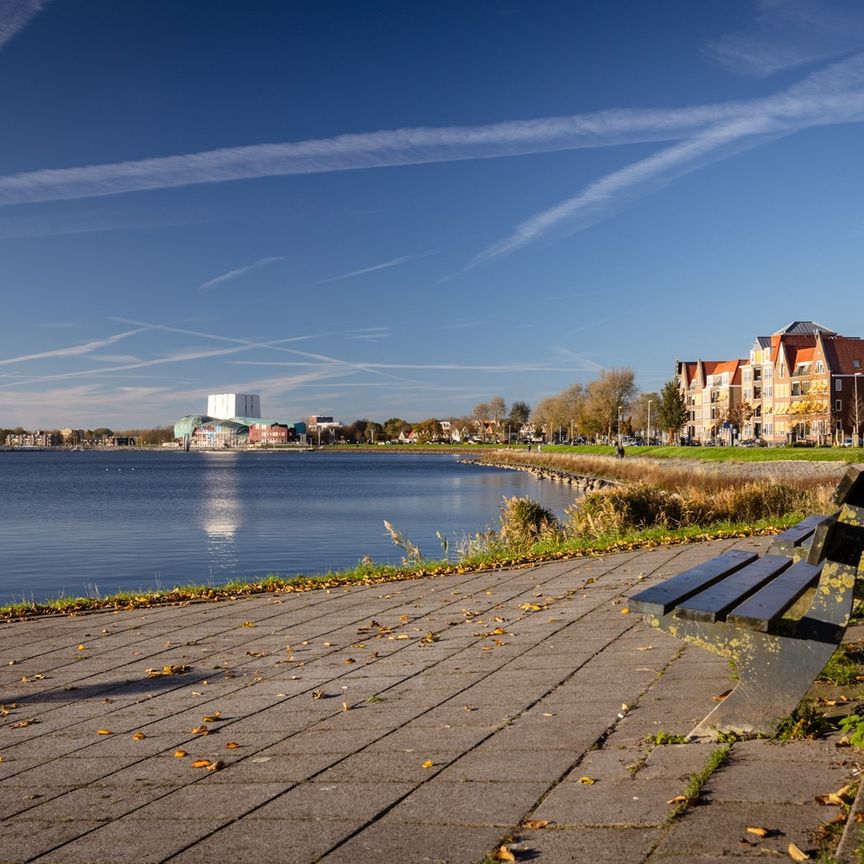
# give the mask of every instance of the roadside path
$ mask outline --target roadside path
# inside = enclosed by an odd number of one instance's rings
[[[733,546],[764,550],[767,538],[654,549],[510,570],[352,588],[0,625],[0,748],[0,861],[76,864],[174,862],[438,862],[478,864],[505,842],[519,859],[542,862],[727,862],[785,855],[789,843],[814,851],[813,832],[838,812],[813,800],[841,787],[857,772],[854,752],[828,742],[740,742],[704,790],[704,803],[670,822],[670,804],[717,746],[708,742],[653,747],[645,736],[687,733],[731,684],[724,661],[646,628],[622,600],[638,584],[670,575]],[[770,829],[764,840],[744,831],[752,824]],[[220,764],[217,770],[193,766],[197,759]]]

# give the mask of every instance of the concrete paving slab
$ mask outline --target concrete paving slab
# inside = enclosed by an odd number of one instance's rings
[[[365,860],[479,862],[508,836],[525,857],[549,862],[734,860],[784,852],[790,838],[806,849],[810,833],[834,813],[811,802],[813,795],[837,789],[858,772],[858,755],[825,742],[736,742],[729,763],[706,783],[703,803],[666,827],[667,802],[703,763],[714,745],[701,743],[653,747],[644,736],[658,732],[688,732],[730,680],[724,661],[649,629],[634,615],[622,615],[627,593],[733,546],[726,541],[583,559],[535,567],[324,592],[0,625],[0,654],[21,662],[0,669],[4,700],[22,704],[0,723],[0,860],[18,862],[289,861],[293,864]],[[742,820],[787,832],[752,846],[740,844]],[[186,674],[147,678],[146,669],[181,662],[192,667]],[[193,768],[194,759],[221,760],[222,771]],[[218,710],[207,737],[190,731]],[[547,829],[526,828],[523,818],[550,819]],[[441,638],[425,646],[419,639],[431,630]],[[742,543],[764,549],[767,538]],[[172,755],[178,746],[190,754],[180,760]]]

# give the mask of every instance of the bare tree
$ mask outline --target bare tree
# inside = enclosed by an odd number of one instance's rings
[[[611,441],[619,417],[627,412],[637,392],[634,371],[626,366],[602,371],[598,378],[588,384],[585,408],[585,422],[587,427],[598,432],[604,432]]]

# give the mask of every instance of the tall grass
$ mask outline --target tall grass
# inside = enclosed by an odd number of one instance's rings
[[[786,484],[763,481],[711,490],[687,487],[672,492],[644,482],[622,487],[613,487],[587,494],[568,510],[568,531],[575,535],[595,538],[608,535],[620,535],[631,531],[654,527],[672,529],[710,525],[720,522],[750,523],[780,518],[791,513],[817,512],[828,509],[828,500],[831,490],[827,487],[796,488]]]
[[[480,462],[525,469],[550,469],[570,473],[577,476],[590,477],[628,483],[642,483],[672,491],[692,488],[711,493],[738,486],[753,479],[754,463],[699,464],[668,460],[653,460],[645,457],[618,459],[611,456],[576,453],[532,453],[508,451],[481,454]],[[793,488],[810,489],[815,485],[828,484],[835,486],[843,466],[808,469],[805,476],[796,476],[791,471],[783,480],[783,484]],[[784,468],[775,465],[764,469],[779,474]]]

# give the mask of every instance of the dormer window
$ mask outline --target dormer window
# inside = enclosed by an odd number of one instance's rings
[[[858,359],[853,359],[852,362],[852,367],[856,369],[860,369],[861,367],[861,361]]]

